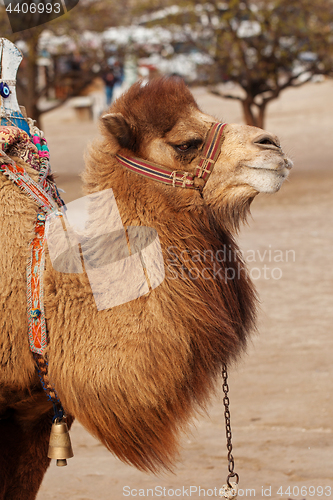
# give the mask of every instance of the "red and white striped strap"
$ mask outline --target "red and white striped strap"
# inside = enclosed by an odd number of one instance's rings
[[[195,175],[196,177],[204,179],[206,183],[208,179],[219,156],[221,151],[223,131],[227,123],[215,123],[210,130],[207,137],[203,150],[203,154],[200,161],[199,165],[196,170]]]
[[[116,158],[121,165],[138,174],[174,187],[180,187],[194,189],[202,189],[206,183],[220,154],[222,143],[223,130],[226,125],[225,123],[215,123],[210,130],[207,137],[199,163],[194,174],[183,171],[173,171],[167,167],[159,165],[149,161],[134,157],[120,155],[116,155]],[[195,181],[196,178],[205,181],[200,183]]]

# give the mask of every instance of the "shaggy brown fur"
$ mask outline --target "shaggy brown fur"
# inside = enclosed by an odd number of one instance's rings
[[[120,113],[112,123],[105,123],[105,141],[94,145],[88,157],[84,180],[87,193],[112,187],[124,225],[140,225],[157,228],[166,264],[170,258],[170,247],[179,255],[183,252],[197,250],[203,255],[208,250],[214,255],[225,246],[234,250],[232,262],[199,262],[195,263],[200,279],[185,278],[173,279],[175,268],[170,268],[163,284],[148,295],[110,310],[97,311],[86,277],[63,275],[50,269],[46,276],[47,318],[50,331],[50,373],[65,408],[122,460],[133,464],[140,469],[156,471],[162,466],[170,468],[177,448],[178,431],[185,426],[197,405],[204,405],[224,362],[236,356],[244,346],[254,318],[254,292],[244,270],[233,239],[196,191],[174,190],[131,173],[120,167],[112,155],[116,149],[127,152],[130,147],[138,155],[145,156],[144,146],[155,136],[164,137],[181,118],[185,118],[197,107],[190,93],[181,82],[165,80],[155,82],[146,87],[136,85],[114,105],[112,112]],[[225,281],[225,268],[235,268],[239,279]],[[62,331],[61,336],[51,334]]]
[[[144,86],[136,84],[112,106],[111,113],[103,119],[103,139],[94,143],[89,153],[84,178],[86,194],[112,187],[124,226],[148,226],[157,229],[164,256],[166,276],[161,285],[143,297],[108,310],[97,310],[86,274],[66,274],[55,271],[48,259],[44,276],[46,317],[49,334],[49,376],[71,421],[74,416],[109,449],[122,460],[141,469],[155,472],[161,468],[170,468],[177,452],[178,435],[198,407],[204,406],[224,363],[228,363],[240,353],[253,326],[255,314],[255,295],[232,235],[233,228],[245,217],[250,203],[258,191],[248,186],[238,187],[232,180],[223,187],[210,178],[202,198],[198,191],[171,188],[132,173],[121,167],[115,158],[116,153],[134,154],[176,169],[193,171],[212,119],[200,113],[192,96],[180,79],[161,79]],[[0,174],[0,207],[2,240],[1,275],[1,316],[0,427],[2,434],[0,449],[1,466],[6,470],[0,489],[0,500],[33,500],[48,463],[46,455],[51,422],[50,404],[46,400],[38,380],[32,356],[29,351],[27,330],[25,269],[29,242],[32,237],[37,208],[12,182]],[[106,218],[104,206],[95,209]],[[30,175],[36,175],[29,166],[24,165]],[[177,147],[189,143],[189,148]],[[227,250],[222,258],[221,250]]]

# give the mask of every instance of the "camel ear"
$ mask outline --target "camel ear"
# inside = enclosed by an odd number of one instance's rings
[[[121,148],[134,149],[136,141],[134,130],[121,113],[110,113],[105,115],[101,118],[103,126],[107,132],[115,138]]]

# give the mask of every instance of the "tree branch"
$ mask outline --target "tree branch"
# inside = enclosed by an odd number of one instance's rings
[[[242,101],[243,99],[240,97],[228,94],[221,93],[221,92],[214,89],[208,87],[208,92],[212,94],[222,98],[231,99]]]

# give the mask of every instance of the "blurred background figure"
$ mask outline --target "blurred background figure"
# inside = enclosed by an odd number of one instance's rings
[[[108,66],[104,72],[103,72],[102,76],[105,86],[106,104],[108,108],[111,105],[113,94],[114,87],[117,81],[113,68],[109,67]]]
[[[112,66],[112,69],[114,77],[115,78],[111,102],[115,100],[123,93],[124,75],[124,67],[122,63],[117,59],[114,57],[109,57],[108,62],[109,66]]]

